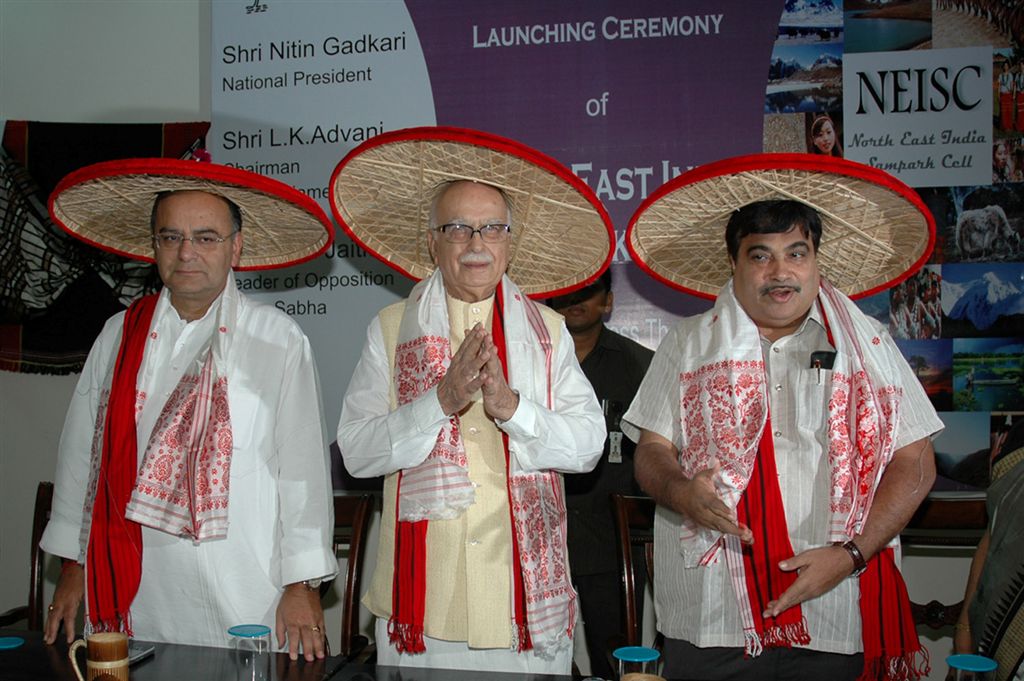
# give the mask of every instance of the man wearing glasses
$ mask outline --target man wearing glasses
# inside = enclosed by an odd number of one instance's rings
[[[79,604],[86,602],[86,632],[120,630],[145,640],[225,647],[231,645],[228,629],[237,624],[263,624],[275,629],[279,646],[287,639],[290,656],[323,657],[325,651],[318,583],[338,570],[331,546],[332,527],[328,461],[317,378],[309,343],[296,323],[274,307],[249,300],[236,289],[233,267],[280,267],[315,256],[330,245],[329,221],[316,205],[290,187],[247,172],[191,161],[136,159],[85,168],[63,180],[51,199],[52,216],[66,231],[93,244],[128,256],[153,258],[164,287],[111,318],[95,342],[70,405],[60,444],[53,511],[41,544],[45,551],[66,559],[45,624],[45,641],[53,644],[63,623],[67,640],[73,639]]]
[[[356,477],[385,476],[382,527],[377,563],[364,603],[375,616],[379,665],[567,674],[571,669],[576,600],[566,561],[564,492],[560,473],[590,471],[601,452],[605,433],[600,407],[574,356],[574,346],[559,315],[531,301],[513,278],[511,260],[539,258],[522,232],[510,195],[488,183],[453,179],[435,188],[427,224],[410,222],[401,244],[425,243],[430,257],[408,299],[383,309],[374,320],[344,400],[337,438],[347,470]],[[363,244],[388,226],[373,224],[373,215],[396,215],[378,192],[373,214],[355,215],[343,212],[363,189],[342,176],[331,198],[345,230]],[[403,253],[378,242],[369,247],[387,262],[395,262]],[[452,158],[449,177],[469,174]],[[598,267],[606,261],[607,249],[595,259]],[[416,201],[396,201],[394,205],[416,205]],[[533,244],[555,250],[557,244]]]

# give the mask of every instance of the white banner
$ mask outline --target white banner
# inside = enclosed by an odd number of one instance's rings
[[[846,54],[843,68],[844,138],[846,157],[890,172],[911,186],[922,187],[988,184],[992,182],[992,51],[990,47],[856,53]]]
[[[212,127],[208,142],[214,161],[268,175],[293,185],[318,201],[330,215],[327,184],[338,161],[363,140],[387,130],[435,123],[430,84],[416,32],[403,2],[310,2],[278,0],[260,5],[240,0],[212,2]],[[335,245],[321,258],[287,270],[236,274],[240,289],[295,316],[311,340],[319,367],[328,426],[336,425],[345,388],[364,340],[367,325],[378,310],[408,293],[411,283],[353,245],[339,230]]]

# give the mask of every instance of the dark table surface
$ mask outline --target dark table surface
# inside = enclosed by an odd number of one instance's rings
[[[131,666],[130,677],[132,681],[236,681],[238,674],[231,649],[155,643],[154,654]],[[10,650],[0,650],[0,679],[8,681],[78,681],[68,658],[68,645],[61,640],[51,646],[44,644],[40,632],[0,630],[0,636],[17,636],[26,640],[21,647]],[[292,662],[286,653],[275,653],[271,664],[272,674],[270,681],[326,681],[346,663],[342,658],[334,657],[307,663],[302,659]],[[79,660],[84,669],[84,651],[79,651]]]
[[[339,656],[307,663],[301,658],[293,663],[285,653],[274,653],[271,681],[431,681],[474,681],[483,678],[499,681],[570,681],[570,676],[503,673],[460,671],[437,669],[403,669],[381,666],[348,664]],[[155,654],[131,666],[130,681],[236,681],[238,675],[231,649],[155,643]],[[0,681],[78,681],[68,658],[68,647],[62,640],[51,646],[44,643],[39,632],[0,629],[0,636],[18,636],[25,640],[24,645],[12,650],[0,650]],[[84,652],[79,651],[79,660],[84,665]]]
[[[331,678],[331,681],[479,681],[483,679],[490,681],[571,681],[571,676],[516,673],[507,673],[435,669],[420,669],[350,664],[339,668]]]

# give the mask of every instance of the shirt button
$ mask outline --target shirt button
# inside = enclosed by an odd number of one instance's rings
[[[781,391],[782,390],[782,386],[781,384],[777,384],[775,387],[776,392],[777,391]]]
[[[479,307],[472,307],[471,310],[473,314],[480,314],[481,311]]]
[[[476,546],[480,544],[480,540],[471,540],[466,543],[471,546]]]
[[[780,437],[782,436],[782,432],[778,430],[777,429],[774,433],[775,438],[776,437]]]
[[[474,435],[478,433],[480,431],[475,427],[470,427],[468,430],[469,433]]]
[[[776,347],[774,347],[773,346],[772,351],[776,353],[780,353],[781,352],[780,348]]]

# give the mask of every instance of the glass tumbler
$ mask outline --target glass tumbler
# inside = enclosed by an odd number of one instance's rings
[[[270,677],[271,647],[271,629],[267,626],[259,624],[244,624],[231,627],[228,631],[231,637],[237,681],[269,681]]]
[[[660,653],[656,649],[640,646],[626,646],[613,650],[613,655],[618,663],[618,677],[620,681],[663,681],[662,677],[658,676],[657,670]]]

